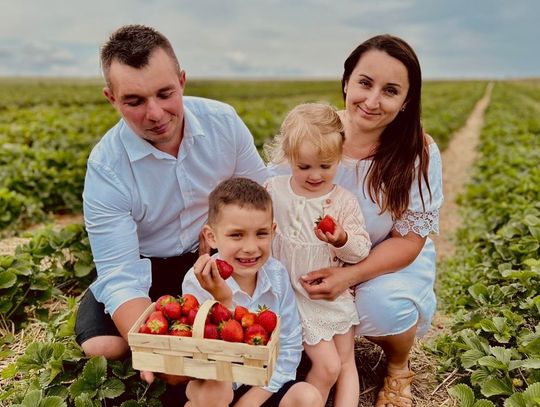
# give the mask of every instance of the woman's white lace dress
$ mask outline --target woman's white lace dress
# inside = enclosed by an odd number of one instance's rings
[[[357,286],[355,300],[360,322],[356,329],[357,335],[374,336],[383,336],[397,334],[407,331],[417,323],[417,335],[422,335],[427,331],[436,308],[436,298],[434,293],[435,269],[435,250],[432,240],[428,237],[421,252],[412,264],[396,272],[382,275]],[[422,186],[425,208],[423,206],[416,179],[411,188],[409,208],[403,218],[394,222],[389,213],[379,214],[380,208],[372,201],[363,187],[365,177],[371,161],[345,159],[340,166],[335,182],[353,192],[358,198],[370,237],[374,248],[388,237],[393,228],[403,235],[411,231],[425,238],[431,233],[438,233],[439,223],[439,210],[443,202],[442,179],[442,167],[440,153],[436,144],[432,143],[429,147],[430,161],[428,171],[428,177],[431,190],[431,195],[423,182]]]

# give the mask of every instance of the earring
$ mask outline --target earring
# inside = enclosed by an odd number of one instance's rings
[[[402,112],[406,111],[405,110],[405,106],[404,106],[399,110]]]

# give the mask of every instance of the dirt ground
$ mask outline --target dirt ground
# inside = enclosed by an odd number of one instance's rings
[[[453,252],[452,236],[459,226],[460,222],[456,199],[462,191],[470,175],[470,168],[476,157],[476,149],[485,111],[489,103],[493,85],[489,84],[483,98],[478,102],[464,127],[455,134],[446,150],[442,153],[443,169],[443,188],[445,200],[440,215],[440,235],[434,237],[439,259],[451,256]],[[453,382],[452,374],[446,378],[443,383],[438,383],[435,377],[435,361],[423,348],[422,344],[432,339],[445,329],[447,318],[439,313],[435,316],[432,328],[428,334],[413,347],[410,364],[417,375],[411,387],[416,407],[454,406],[455,402],[450,400],[446,390]],[[384,355],[380,348],[361,338],[356,345],[357,364],[360,376],[361,394],[358,407],[373,407],[378,389],[382,383],[385,371]],[[0,255],[14,253],[17,246],[26,242],[27,238],[13,237],[0,241]],[[54,228],[60,228],[66,224],[83,222],[80,214],[73,216],[59,216],[54,219]],[[305,374],[309,362],[303,361],[299,375]],[[38,229],[41,225],[35,225],[29,231]],[[330,400],[328,406],[332,405]]]

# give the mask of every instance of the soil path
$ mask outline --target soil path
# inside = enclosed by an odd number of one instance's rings
[[[439,260],[451,256],[454,250],[452,239],[460,223],[459,211],[456,201],[457,197],[464,191],[464,187],[471,175],[470,170],[476,156],[479,137],[484,121],[484,113],[490,101],[493,83],[489,83],[484,96],[479,100],[465,124],[452,138],[446,150],[442,153],[443,171],[443,182],[444,204],[441,210],[439,223],[441,234],[433,238],[436,246]]]

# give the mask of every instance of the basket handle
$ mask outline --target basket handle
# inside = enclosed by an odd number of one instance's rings
[[[207,300],[200,306],[195,318],[192,330],[192,337],[200,339],[204,338],[204,328],[206,319],[209,312],[213,305],[219,301],[212,299]]]

